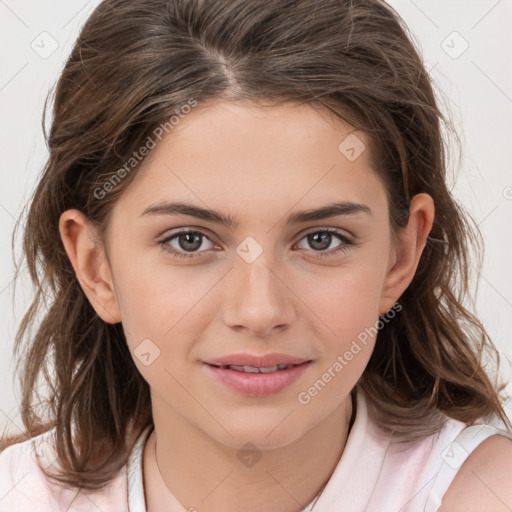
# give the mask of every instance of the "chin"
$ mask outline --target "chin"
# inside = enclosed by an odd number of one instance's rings
[[[253,413],[250,423],[245,422],[234,425],[224,424],[225,428],[233,436],[231,437],[223,429],[221,439],[217,438],[218,442],[233,449],[240,449],[249,442],[260,450],[269,450],[283,448],[298,440],[303,435],[307,432],[306,428],[300,428],[296,423],[291,430],[290,425],[285,426],[282,415],[274,420],[264,419],[259,420]]]

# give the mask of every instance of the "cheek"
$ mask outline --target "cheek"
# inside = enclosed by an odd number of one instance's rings
[[[148,331],[138,333],[145,336],[150,332],[160,338],[167,332],[182,318],[187,321],[185,317],[199,302],[209,283],[213,279],[204,274],[204,279],[197,279],[198,268],[175,267],[165,264],[165,256],[158,257],[158,262],[150,262],[146,250],[133,249],[120,254],[116,262],[116,291],[120,305],[124,323],[131,325],[138,330],[142,329]],[[157,247],[151,251],[160,251]]]
[[[331,348],[341,349],[353,339],[378,320],[380,299],[385,272],[382,265],[369,261],[364,263],[349,265],[331,272],[327,278],[321,278],[317,275],[313,278],[301,282],[301,289],[300,296],[305,298],[304,302],[320,322],[316,322],[322,331],[323,337],[328,343]]]
[[[205,310],[206,304],[214,309],[209,293],[214,292],[213,288],[221,276],[206,271],[202,273],[198,267],[173,267],[163,264],[149,265],[132,254],[132,258],[119,258],[116,268],[116,292],[120,306],[123,326],[129,347],[137,365],[145,378],[148,373],[147,367],[138,363],[137,358],[140,352],[157,354],[158,358],[150,373],[154,373],[158,367],[170,369],[176,366],[177,362],[183,358],[203,332],[208,315]]]
[[[299,403],[305,406],[310,404],[322,411],[319,415],[327,414],[350,392],[361,376],[371,356],[375,343],[379,316],[378,311],[382,274],[375,265],[351,267],[339,272],[330,279],[324,281],[316,280],[316,286],[310,286],[307,298],[307,304],[311,304],[315,319],[314,324],[318,326],[317,336],[321,341],[322,354],[313,375],[297,397]]]

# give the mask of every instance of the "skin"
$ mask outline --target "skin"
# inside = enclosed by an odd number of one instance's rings
[[[337,149],[353,128],[319,107],[290,105],[268,108],[219,101],[196,106],[145,158],[135,178],[114,206],[105,247],[97,242],[93,225],[77,210],[63,212],[59,225],[64,245],[84,291],[100,317],[109,323],[122,322],[129,347],[139,371],[150,385],[155,429],[145,447],[143,467],[148,512],[194,508],[201,511],[299,511],[310,502],[331,476],[344,450],[352,410],[350,392],[363,372],[373,350],[374,338],[307,404],[299,403],[298,394],[308,389],[348,349],[354,339],[394,305],[413,278],[435,216],[432,197],[420,193],[411,200],[409,224],[392,237],[385,188],[372,166],[369,142],[360,132],[354,132],[367,148],[352,162]],[[267,397],[249,397],[225,387],[211,375],[203,362],[212,358],[245,351],[260,354],[276,351],[314,360],[300,378],[285,390]],[[164,200],[180,200],[237,217],[239,225],[231,228],[185,215],[140,215],[147,207]],[[359,213],[287,226],[285,220],[289,214],[343,200],[366,204],[372,214]],[[206,237],[193,258],[177,258],[165,252],[159,242],[185,228],[203,231]],[[334,234],[320,250],[305,235],[334,228],[355,243],[334,254],[333,250],[345,243]],[[133,353],[145,338],[159,348],[160,355],[147,367]],[[235,250],[250,235],[264,252],[249,264]],[[248,441],[257,447],[262,457],[252,468],[244,465],[236,455]],[[166,244],[183,253],[187,252],[178,237]]]
[[[496,512],[510,512],[512,508],[512,488],[510,484],[510,476],[512,472],[512,440],[501,436],[493,435],[476,447],[461,466],[443,498],[439,512],[479,512],[483,511]]]

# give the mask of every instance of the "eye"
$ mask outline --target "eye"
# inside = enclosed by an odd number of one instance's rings
[[[351,247],[357,244],[338,230],[330,228],[325,228],[312,231],[303,236],[301,240],[306,240],[318,257],[327,257],[334,256],[349,251]],[[195,230],[183,230],[167,237],[158,243],[161,245],[163,250],[174,257],[183,258],[189,258],[200,257],[200,253],[206,251],[198,251],[203,245],[204,240],[208,240],[213,244],[203,232]],[[333,243],[334,238],[338,238],[341,242],[331,251],[324,251]],[[175,242],[175,247],[170,243]]]
[[[321,230],[311,231],[304,236],[301,240],[306,240],[310,247],[313,247],[316,256],[323,258],[333,256],[349,251],[351,247],[355,245],[355,242],[336,229],[326,228]],[[341,242],[333,250],[326,252],[325,251],[331,244],[333,242],[333,238],[338,238]]]
[[[184,230],[170,236],[159,242],[163,250],[177,257],[186,258],[196,257],[197,250],[203,245],[203,239],[209,240],[204,233],[198,231]],[[174,248],[170,243],[175,241],[178,247]]]

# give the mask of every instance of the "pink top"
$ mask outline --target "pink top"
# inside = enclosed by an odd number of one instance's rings
[[[353,512],[435,512],[440,505],[442,498],[460,467],[472,451],[485,439],[496,434],[512,438],[511,434],[494,425],[480,423],[470,426],[449,418],[438,434],[430,436],[404,449],[391,441],[392,435],[384,435],[377,427],[367,407],[365,393],[358,387],[356,416],[342,456],[322,493],[312,508],[312,512],[338,512],[342,510]],[[45,477],[35,460],[34,446],[41,455],[45,465],[52,464],[56,459],[50,443],[52,430],[27,441],[10,446],[0,453],[0,512],[146,512],[142,475],[142,455],[145,442],[153,427],[149,426],[142,432],[134,446],[127,464],[101,493],[88,493],[56,486]],[[177,501],[169,512],[186,512],[186,508]]]

